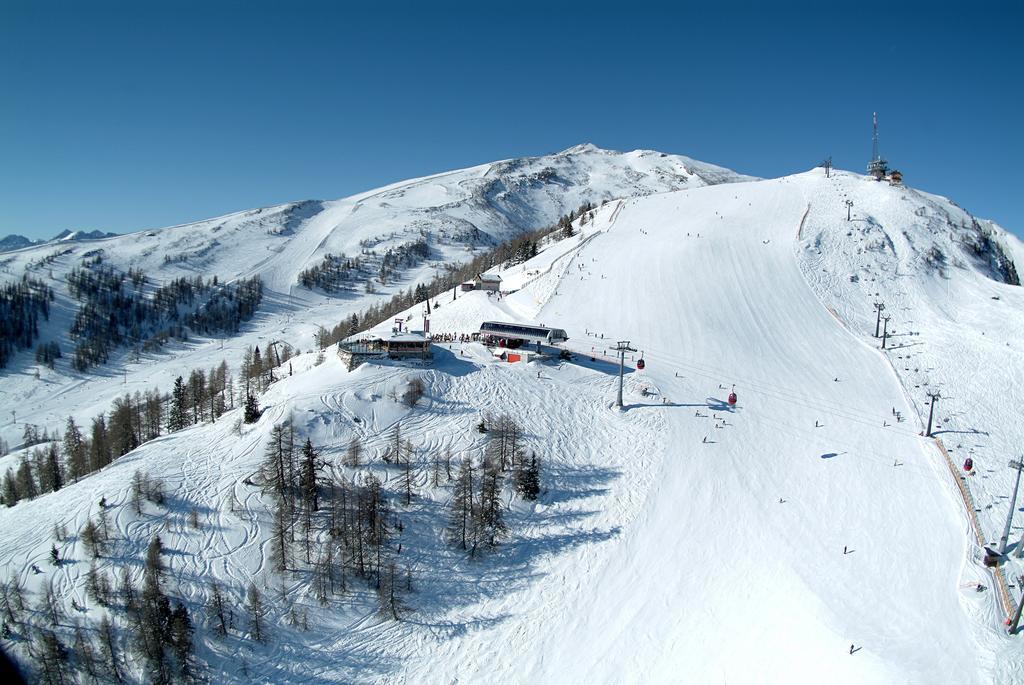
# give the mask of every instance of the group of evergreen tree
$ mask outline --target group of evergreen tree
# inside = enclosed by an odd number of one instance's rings
[[[503,415],[488,429],[490,436],[479,465],[475,466],[471,456],[464,456],[453,484],[448,532],[451,541],[475,557],[481,544],[491,548],[495,547],[508,535],[509,529],[504,519],[502,497],[505,487],[506,473],[511,472],[514,490],[526,500],[535,500],[540,494],[540,462],[535,453],[527,460],[523,446],[521,429],[510,416]]]
[[[363,262],[359,257],[349,258],[344,253],[340,255],[327,254],[320,263],[301,271],[298,277],[299,284],[308,289],[319,288],[325,292],[331,294],[342,292],[350,292],[354,289],[356,284],[369,275],[364,266]]]
[[[18,646],[28,656],[33,680],[44,683],[99,682],[132,683],[132,665],[141,666],[143,682],[166,684],[194,682],[195,670],[193,642],[195,629],[190,612],[184,603],[171,600],[166,591],[166,569],[162,559],[164,550],[159,535],[151,539],[145,554],[141,592],[137,590],[130,565],[122,567],[119,583],[116,588],[107,572],[97,568],[96,561],[109,541],[104,500],[100,501],[99,525],[90,519],[79,535],[94,558],[85,577],[86,592],[90,601],[106,610],[96,625],[87,628],[67,614],[51,582],[44,582],[36,605],[29,608],[19,579],[15,574],[0,584],[0,636]],[[55,544],[51,550],[51,563],[63,564]],[[119,613],[128,632],[120,631],[112,617]],[[66,533],[58,528],[54,533],[62,541],[66,539]],[[85,611],[73,598],[72,609]]]
[[[62,353],[59,344],[55,341],[51,341],[37,346],[35,353],[36,362],[44,365],[51,369],[54,368],[56,360],[62,358]]]
[[[93,418],[88,437],[70,416],[66,424],[63,440],[32,424],[26,424],[23,439],[23,447],[44,444],[48,445],[22,457],[17,466],[8,468],[2,480],[2,503],[12,507],[19,501],[57,490],[68,480],[77,480],[104,467],[112,461],[166,432],[175,432],[203,422],[213,422],[237,405],[244,407],[243,420],[250,424],[260,417],[257,396],[276,380],[275,370],[289,361],[295,350],[285,342],[269,345],[264,356],[258,347],[247,348],[236,383],[225,361],[205,372],[195,368],[186,376],[177,377],[171,393],[166,395],[154,388],[115,399],[109,412]]]
[[[163,589],[165,568],[162,560],[163,548],[159,536],[154,536],[147,548],[141,593],[134,597],[135,601],[126,604],[126,612],[136,640],[136,652],[142,656],[147,682],[163,685],[178,681],[188,682],[191,668],[192,642],[194,630],[189,612],[184,604],[177,602],[173,605]]]
[[[186,324],[192,331],[204,335],[227,334],[236,334],[244,322],[252,318],[261,302],[263,294],[263,283],[258,275],[229,284],[217,285],[215,277],[213,281],[213,289],[206,302],[186,317]]]
[[[288,344],[278,342],[269,344],[262,354],[259,346],[250,346],[245,349],[240,369],[241,397],[246,397],[263,393],[277,378],[274,374],[275,369],[279,368],[288,362],[295,353],[294,349]]]
[[[393,511],[380,479],[368,472],[336,476],[325,470],[323,461],[309,438],[298,448],[293,426],[288,423],[274,426],[260,473],[264,492],[271,496],[273,521],[271,551],[272,568],[280,572],[304,569],[310,572],[313,593],[319,602],[326,604],[332,596],[347,592],[352,578],[364,579],[378,593],[381,611],[397,619],[403,607],[400,583],[395,584],[397,561],[401,546],[394,544],[394,534],[402,525]],[[345,464],[360,464],[358,443],[352,443]],[[412,584],[406,570],[405,586]],[[406,491],[406,502],[411,495],[410,486]]]
[[[0,284],[0,368],[4,368],[14,353],[19,350],[30,348],[39,334],[39,325],[40,317],[48,321],[50,304],[54,299],[54,292],[44,281],[25,275],[19,282]]]
[[[378,280],[381,284],[385,285],[396,278],[407,268],[418,265],[429,257],[430,251],[428,236],[424,234],[414,241],[408,242],[387,250],[381,260],[377,275]]]
[[[80,303],[69,332],[75,343],[72,364],[76,370],[83,371],[94,365],[106,363],[112,350],[121,345],[133,344],[144,350],[157,349],[169,339],[187,340],[190,330],[201,334],[236,333],[242,323],[252,317],[262,299],[262,280],[257,276],[230,284],[219,284],[216,277],[206,280],[201,276],[176,279],[152,289],[141,272],[130,271],[126,274],[112,266],[94,260],[71,270],[67,276],[69,292]]]
[[[144,443],[154,439],[166,432],[174,432],[205,421],[215,422],[222,414],[235,406],[234,383],[226,362],[206,371],[193,370],[186,381],[179,375],[169,396],[154,388],[115,399],[109,412],[95,417],[87,428],[78,426],[71,416],[66,421],[63,437],[49,435],[32,424],[26,424],[24,446],[46,444],[29,455],[23,455],[16,468],[8,468],[3,478],[3,503],[12,507],[19,501],[60,489],[65,482],[77,480],[98,470]],[[244,386],[240,385],[237,393],[242,394]]]

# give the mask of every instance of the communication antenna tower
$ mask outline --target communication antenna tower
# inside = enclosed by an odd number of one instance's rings
[[[885,177],[888,171],[888,166],[887,161],[881,158],[879,147],[877,112],[873,112],[873,141],[872,158],[867,168],[869,174],[880,180]]]

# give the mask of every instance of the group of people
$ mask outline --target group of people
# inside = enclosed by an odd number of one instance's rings
[[[438,333],[440,334],[434,334],[433,339],[436,342],[457,342],[461,343],[472,342],[474,339],[474,334]]]

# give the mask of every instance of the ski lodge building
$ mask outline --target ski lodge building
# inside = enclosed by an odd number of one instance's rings
[[[407,331],[403,332],[395,332],[385,337],[377,336],[356,341],[343,341],[338,343],[338,354],[345,364],[347,369],[351,371],[367,361],[386,358],[399,360],[408,359],[418,359],[424,361],[432,360],[431,341],[423,331]]]
[[[476,289],[494,292],[499,291],[502,280],[500,276],[492,274],[479,274],[473,282]]]

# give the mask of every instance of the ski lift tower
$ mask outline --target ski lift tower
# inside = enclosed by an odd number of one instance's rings
[[[876,180],[881,180],[886,177],[888,170],[888,165],[887,161],[881,158],[879,147],[877,116],[877,111],[873,115],[873,145],[872,158],[867,168],[868,173],[873,176]]]

